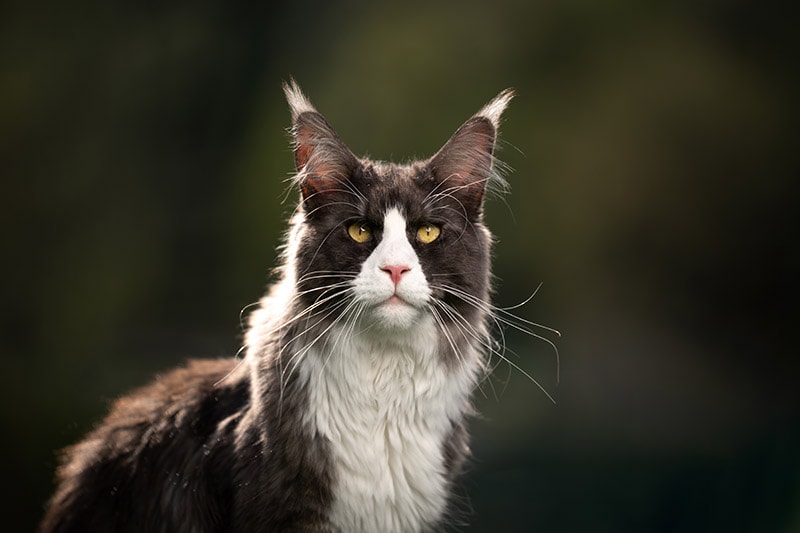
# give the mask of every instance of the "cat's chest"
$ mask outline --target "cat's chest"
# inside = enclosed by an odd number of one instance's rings
[[[355,337],[339,343],[326,353],[310,353],[303,370],[309,390],[309,424],[329,440],[334,464],[334,500],[331,517],[333,524],[343,531],[418,531],[434,522],[443,513],[447,497],[447,479],[443,448],[455,422],[460,420],[468,398],[471,377],[465,368],[447,368],[436,355],[437,338],[435,326],[423,324],[413,342],[405,345]]]

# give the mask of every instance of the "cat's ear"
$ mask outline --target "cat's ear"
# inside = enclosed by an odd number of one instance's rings
[[[462,125],[430,161],[429,165],[435,179],[442,184],[441,190],[453,195],[468,209],[480,212],[487,185],[497,174],[494,153],[501,116],[508,104],[514,96],[513,90],[507,88]]]
[[[358,163],[357,159],[326,120],[313,106],[293,79],[289,82],[283,84],[283,89],[290,107],[292,118],[291,136],[293,140],[296,171],[296,179],[301,189],[304,198],[328,191],[342,190],[341,182],[346,180]]]

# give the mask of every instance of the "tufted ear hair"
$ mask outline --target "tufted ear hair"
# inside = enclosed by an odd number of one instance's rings
[[[317,194],[339,190],[343,181],[347,179],[358,164],[357,158],[344,143],[324,117],[315,109],[293,79],[282,85],[291,111],[292,119],[291,135],[293,140],[296,172],[296,180],[299,184],[304,200]]]
[[[481,210],[488,181],[496,174],[494,152],[501,115],[515,94],[511,89],[506,89],[461,126],[429,162],[429,166],[435,179],[442,184],[441,190],[455,196],[470,211],[478,214]]]

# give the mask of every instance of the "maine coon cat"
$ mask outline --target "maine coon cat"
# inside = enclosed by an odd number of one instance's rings
[[[471,412],[470,393],[487,371],[487,353],[491,351],[490,258],[491,235],[483,223],[483,204],[488,185],[498,178],[493,157],[500,116],[514,94],[505,90],[461,126],[432,158],[401,165],[357,158],[293,82],[284,86],[291,111],[299,204],[290,221],[277,281],[250,316],[243,359],[191,361],[115,402],[108,416],[82,441],[64,451],[56,488],[42,523],[41,531],[189,531],[309,531],[350,532],[439,531],[447,526],[451,489],[469,453],[465,419]]]

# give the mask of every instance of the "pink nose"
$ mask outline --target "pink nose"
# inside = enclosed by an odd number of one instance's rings
[[[382,270],[390,275],[391,279],[395,286],[399,283],[404,273],[408,272],[410,269],[410,267],[402,265],[401,266],[395,265],[386,265],[381,267],[381,271]]]

